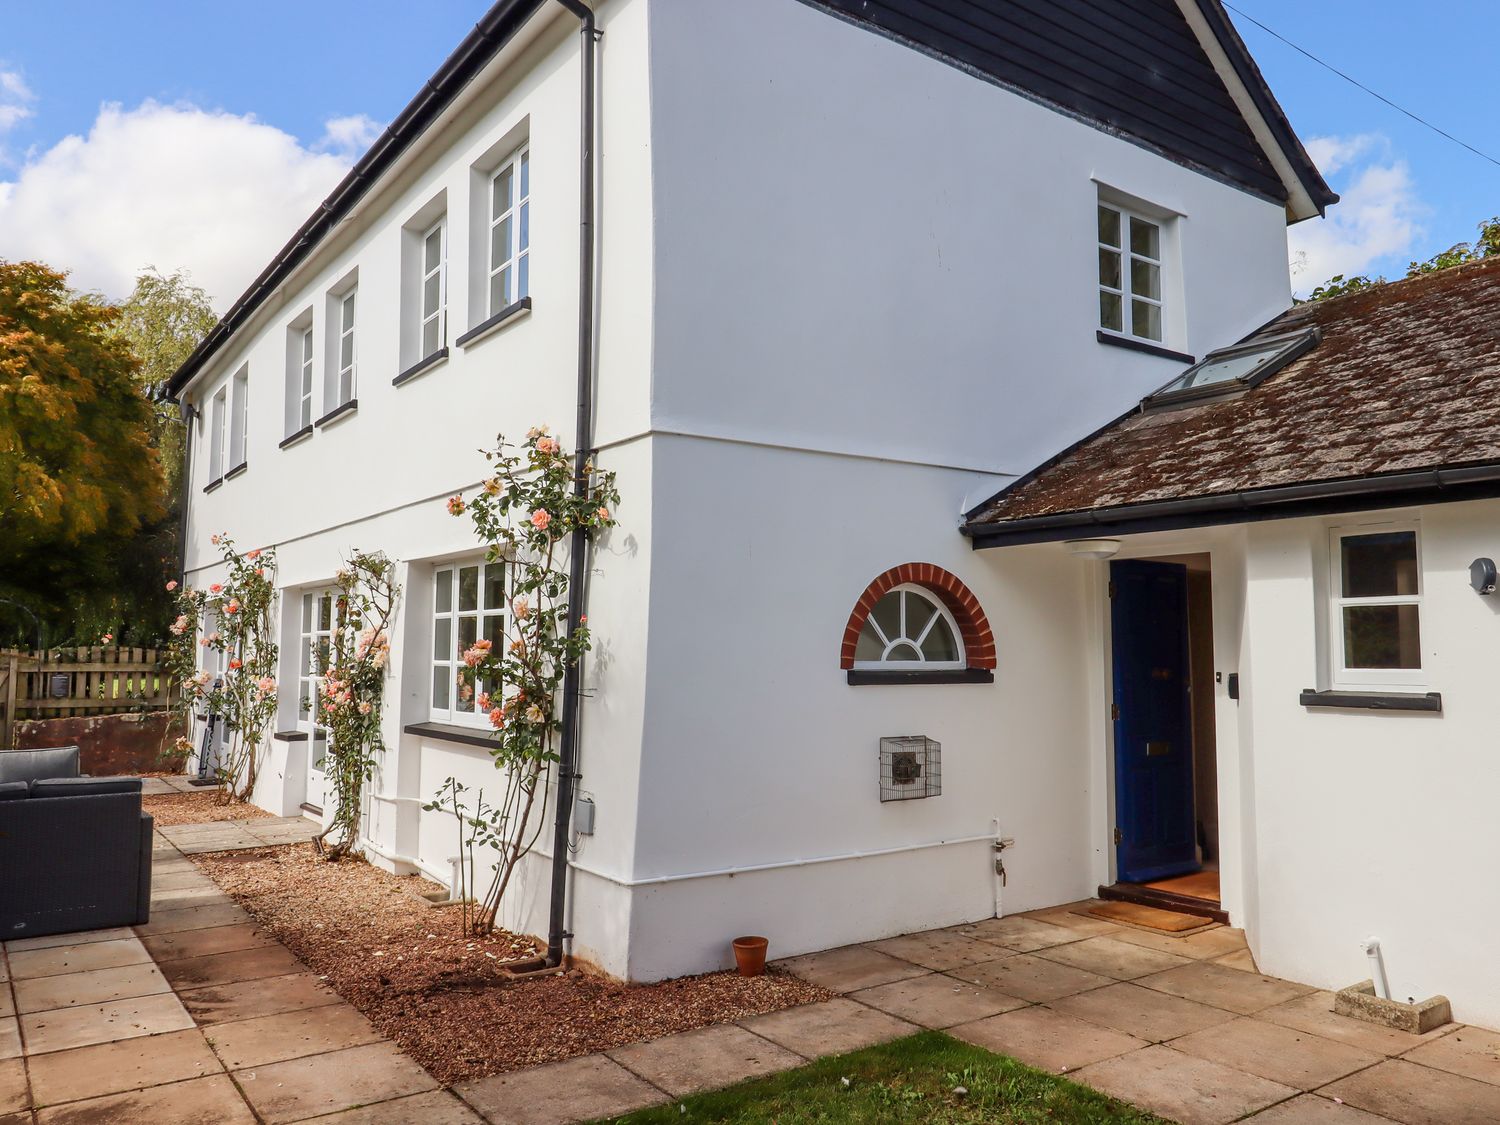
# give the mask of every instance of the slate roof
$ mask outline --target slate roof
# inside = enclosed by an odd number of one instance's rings
[[[963,531],[977,539],[1026,541],[1302,514],[1308,502],[1320,498],[1325,510],[1349,510],[1425,500],[1422,488],[1456,500],[1482,482],[1494,493],[1500,467],[1500,257],[1392,283],[1342,297],[1294,307],[1251,336],[1262,339],[1317,325],[1323,338],[1311,351],[1241,395],[1173,409],[1132,411],[1017,481],[969,513]]]

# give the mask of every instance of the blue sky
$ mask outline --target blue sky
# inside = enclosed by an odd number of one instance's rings
[[[394,116],[483,12],[484,0],[261,1],[254,5],[60,0],[50,5],[8,4],[0,47],[0,256],[34,254],[74,269],[77,283],[116,294],[141,265],[190,266],[223,308],[332,185],[376,129]],[[1471,237],[1477,221],[1500,211],[1500,168],[1434,135],[1237,17],[1241,31],[1297,128],[1345,199],[1326,224],[1305,224],[1293,231],[1294,285],[1303,290],[1339,270],[1400,275],[1407,261]],[[1418,5],[1401,0],[1231,0],[1232,4],[1471,144],[1500,149],[1490,120],[1498,85],[1480,50],[1488,7],[1474,0]],[[199,208],[202,200],[228,201],[237,222]],[[101,184],[114,198],[98,207]]]

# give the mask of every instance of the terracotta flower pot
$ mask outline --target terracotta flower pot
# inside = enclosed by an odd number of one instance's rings
[[[747,936],[734,939],[732,943],[738,971],[742,976],[751,977],[761,975],[764,971],[768,945],[768,939],[760,936]]]

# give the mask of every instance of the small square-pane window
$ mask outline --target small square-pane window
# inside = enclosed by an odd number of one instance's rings
[[[1131,266],[1131,288],[1133,295],[1159,301],[1161,298],[1160,265],[1133,258]]]
[[[451,697],[450,690],[450,677],[452,673],[448,665],[439,665],[434,668],[432,707],[437,710],[449,710]]]
[[[1393,670],[1412,670],[1421,668],[1418,606],[1411,604],[1396,605],[1363,605],[1345,606],[1343,610],[1344,648],[1345,666],[1351,669]]]
[[[479,570],[478,566],[466,566],[459,569],[459,588],[458,607],[461,612],[471,612],[478,609]]]
[[[1099,281],[1101,286],[1105,286],[1117,290],[1122,288],[1122,278],[1121,258],[1118,252],[1101,247],[1099,251]]]
[[[439,570],[435,576],[435,608],[438,613],[444,613],[451,612],[452,604],[452,570]]]
[[[1121,247],[1121,216],[1119,212],[1108,207],[1100,206],[1098,210],[1098,241],[1106,246]]]
[[[1141,300],[1133,300],[1132,305],[1132,331],[1134,335],[1154,340],[1162,339],[1161,324],[1161,306]]]
[[[1157,225],[1132,216],[1130,220],[1131,250],[1133,254],[1155,259],[1160,259],[1160,229]]]
[[[1344,598],[1361,598],[1414,595],[1418,593],[1418,576],[1416,535],[1414,531],[1395,531],[1372,534],[1346,536],[1341,539],[1341,571]]]
[[[438,618],[434,624],[434,659],[439,660],[452,660],[454,656],[451,619],[445,618]]]
[[[485,566],[484,583],[484,598],[483,605],[486,610],[503,609],[505,605],[504,586],[504,563],[490,563]]]
[[[442,236],[441,227],[430,232],[426,237],[424,244],[424,273],[429,273],[438,269],[441,259],[441,242]]]
[[[1100,291],[1100,319],[1102,327],[1115,331],[1121,331],[1123,327],[1122,299],[1120,294]]]

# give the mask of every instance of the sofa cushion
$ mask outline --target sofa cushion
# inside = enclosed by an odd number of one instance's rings
[[[44,778],[77,778],[80,772],[80,751],[77,745],[61,747],[0,751],[0,782],[15,781],[28,782]]]
[[[31,798],[64,797],[121,793],[139,793],[143,784],[139,777],[112,777],[98,778],[88,777],[78,778],[44,778],[33,782],[30,787]]]
[[[14,781],[10,782],[0,782],[0,801],[20,799],[25,799],[29,794],[29,783],[22,781]]]

